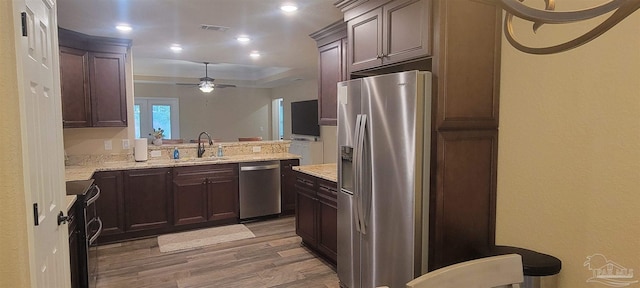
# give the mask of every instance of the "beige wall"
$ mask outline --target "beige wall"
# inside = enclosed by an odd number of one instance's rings
[[[196,139],[201,131],[206,131],[214,138],[224,141],[237,141],[237,137],[246,137],[261,136],[264,140],[271,139],[271,89],[245,88],[234,88],[216,89],[212,93],[206,94],[199,91],[197,86],[191,86],[167,84],[135,83],[135,92],[137,97],[151,97],[178,98],[180,107],[180,139]]]
[[[0,220],[0,257],[0,287],[30,287],[30,281],[28,256],[27,219],[23,181],[23,174],[19,106],[14,39],[14,35],[13,10],[11,1],[0,1],[0,68],[0,100],[0,146],[4,150],[0,155],[0,202],[3,206],[3,214]]]
[[[601,284],[585,283],[592,274],[583,264],[591,254],[601,253],[609,259],[636,272],[634,279],[639,280],[640,262],[640,171],[640,31],[640,11],[636,13],[596,40],[574,50],[554,55],[540,56],[528,55],[514,49],[503,40],[498,175],[497,222],[496,243],[523,247],[554,255],[562,260],[562,270],[556,279],[559,287],[608,287]],[[540,28],[541,39],[560,40],[565,33],[572,34],[585,30],[585,25],[560,31],[551,25]],[[603,1],[563,0],[563,9],[572,9],[571,5],[589,6]],[[534,37],[520,36],[529,43],[535,43]],[[529,25],[516,27],[531,30]]]
[[[274,99],[279,98],[283,98],[283,103],[285,119],[284,128],[284,139],[291,139],[291,123],[290,114],[291,102],[317,99],[318,88],[317,83],[317,79],[307,79],[294,82],[290,85],[274,88],[272,90],[272,96]],[[337,130],[335,126],[321,126],[320,135],[321,133],[321,141],[323,141],[323,147],[324,163],[332,163],[336,162],[337,140]]]

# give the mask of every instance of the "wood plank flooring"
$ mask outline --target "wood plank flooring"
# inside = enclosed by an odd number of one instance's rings
[[[333,267],[301,245],[301,239],[295,233],[295,217],[288,217],[245,224],[257,237],[190,250],[164,253],[159,252],[157,237],[103,246],[99,246],[99,270],[98,287],[122,287],[127,288],[150,287],[158,288],[167,287],[287,287],[312,287],[339,288],[337,276]]]

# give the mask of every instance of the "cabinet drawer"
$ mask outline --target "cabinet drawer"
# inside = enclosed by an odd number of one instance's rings
[[[315,190],[315,177],[314,177],[300,172],[296,172],[296,187],[305,187],[309,189]]]
[[[178,167],[174,168],[174,177],[187,178],[232,178],[238,176],[237,169],[238,169],[236,164],[224,164],[220,165],[206,165],[200,166]]]
[[[335,182],[327,181],[319,178],[318,183],[317,195],[319,200],[333,206],[337,206],[337,183]]]

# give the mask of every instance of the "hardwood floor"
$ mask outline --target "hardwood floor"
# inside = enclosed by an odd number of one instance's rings
[[[98,287],[123,287],[127,288],[150,287],[282,287],[339,287],[337,276],[333,267],[301,245],[301,239],[295,233],[294,216],[245,224],[257,237],[179,252],[160,253],[156,237],[152,238],[102,246],[99,247],[99,270]]]

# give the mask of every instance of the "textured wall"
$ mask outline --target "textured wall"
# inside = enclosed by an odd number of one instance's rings
[[[552,282],[557,281],[557,287],[607,287],[602,284],[586,283],[593,273],[584,265],[587,256],[598,253],[619,264],[636,272],[634,280],[640,279],[640,221],[640,101],[640,10],[599,38],[579,48],[555,55],[539,56],[525,54],[516,50],[504,39],[502,57],[502,64],[496,243],[523,247],[554,255],[563,261],[562,272],[552,281],[548,281],[544,287],[555,287]],[[579,33],[593,26],[594,22],[561,28],[542,26],[539,37],[520,36],[527,43],[553,43]],[[565,0],[557,2],[559,10],[591,6],[605,1]],[[515,27],[529,31],[531,25]]]
[[[30,287],[27,237],[27,219],[26,206],[24,202],[22,159],[21,153],[19,105],[14,39],[13,9],[11,1],[0,1],[0,68],[0,109],[0,147],[4,150],[0,154],[0,201],[3,207],[2,216],[0,220],[0,257],[0,287]]]

